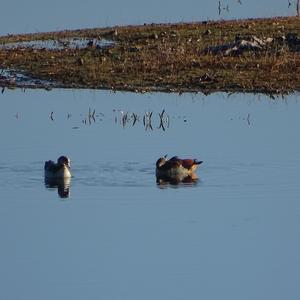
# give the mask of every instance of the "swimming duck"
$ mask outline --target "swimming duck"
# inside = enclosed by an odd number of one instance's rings
[[[62,179],[63,178],[69,178],[73,175],[71,175],[70,166],[70,160],[68,157],[64,156],[60,156],[57,161],[57,163],[53,162],[52,160],[46,161],[44,167],[45,177],[48,178]]]
[[[199,161],[196,159],[181,159],[177,156],[175,156],[168,160],[167,161],[166,156],[159,158],[156,163],[156,176],[159,177],[180,177],[184,178],[184,177],[193,175],[197,168],[203,161]]]

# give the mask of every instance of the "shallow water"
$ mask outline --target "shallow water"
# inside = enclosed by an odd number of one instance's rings
[[[264,96],[215,94],[207,97],[199,95],[149,94],[114,93],[98,91],[53,90],[49,92],[38,90],[6,90],[0,97],[0,234],[1,238],[0,265],[1,297],[8,299],[198,299],[298,299],[300,295],[298,282],[300,241],[299,236],[300,220],[299,186],[300,149],[299,132],[300,125],[298,95],[272,100]],[[198,158],[204,161],[198,171],[199,180],[195,184],[157,185],[155,175],[155,160],[164,154]],[[73,177],[70,183],[68,197],[60,198],[57,188],[45,184],[43,176],[44,160],[55,159],[63,153],[71,158]],[[152,112],[151,127],[144,124],[143,119]],[[160,127],[159,114],[164,110],[164,127]],[[133,113],[137,119],[134,124]]]
[[[50,40],[41,40],[25,41],[9,43],[4,44],[0,44],[0,49],[10,50],[13,49],[25,49],[27,48],[37,50],[45,49],[48,50],[54,50],[77,49],[83,49],[89,47],[94,47],[98,49],[105,48],[112,46],[114,42],[107,40],[103,39],[99,40],[98,39],[76,38],[68,38],[70,39]]]
[[[6,86],[18,86],[24,88],[40,88],[49,90],[49,89],[53,88],[59,84],[55,81],[51,82],[51,81],[33,78],[27,75],[26,75],[19,71],[7,69],[0,69],[0,82],[2,86],[1,90],[3,94]]]

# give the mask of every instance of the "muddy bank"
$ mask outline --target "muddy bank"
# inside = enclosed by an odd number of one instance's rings
[[[199,92],[208,93],[221,91],[230,92],[257,92],[271,94],[300,91],[300,20],[296,17],[280,18],[174,24],[146,24],[142,26],[132,26],[68,31],[22,35],[16,35],[0,37],[0,87],[22,87],[31,88],[38,87],[53,88],[57,87],[72,88],[86,88],[120,90],[140,92],[156,91],[171,92]],[[21,77],[31,78],[33,84],[27,84],[22,80],[17,79]],[[11,76],[11,70],[17,75]]]

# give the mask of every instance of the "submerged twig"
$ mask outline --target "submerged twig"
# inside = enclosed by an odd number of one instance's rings
[[[153,112],[146,112],[144,116],[144,120],[143,118],[144,122],[145,130],[151,129],[152,130],[153,130],[152,123],[152,118],[151,120]]]
[[[138,119],[138,117],[134,112],[132,115],[133,119],[133,123],[132,125],[133,127],[136,123]]]

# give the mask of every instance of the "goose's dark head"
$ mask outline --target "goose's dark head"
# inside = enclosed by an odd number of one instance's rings
[[[58,164],[65,165],[69,167],[70,167],[70,159],[66,156],[60,156],[57,161]]]
[[[158,159],[156,163],[156,167],[159,168],[163,166],[166,162],[166,158],[164,157],[162,157]]]

